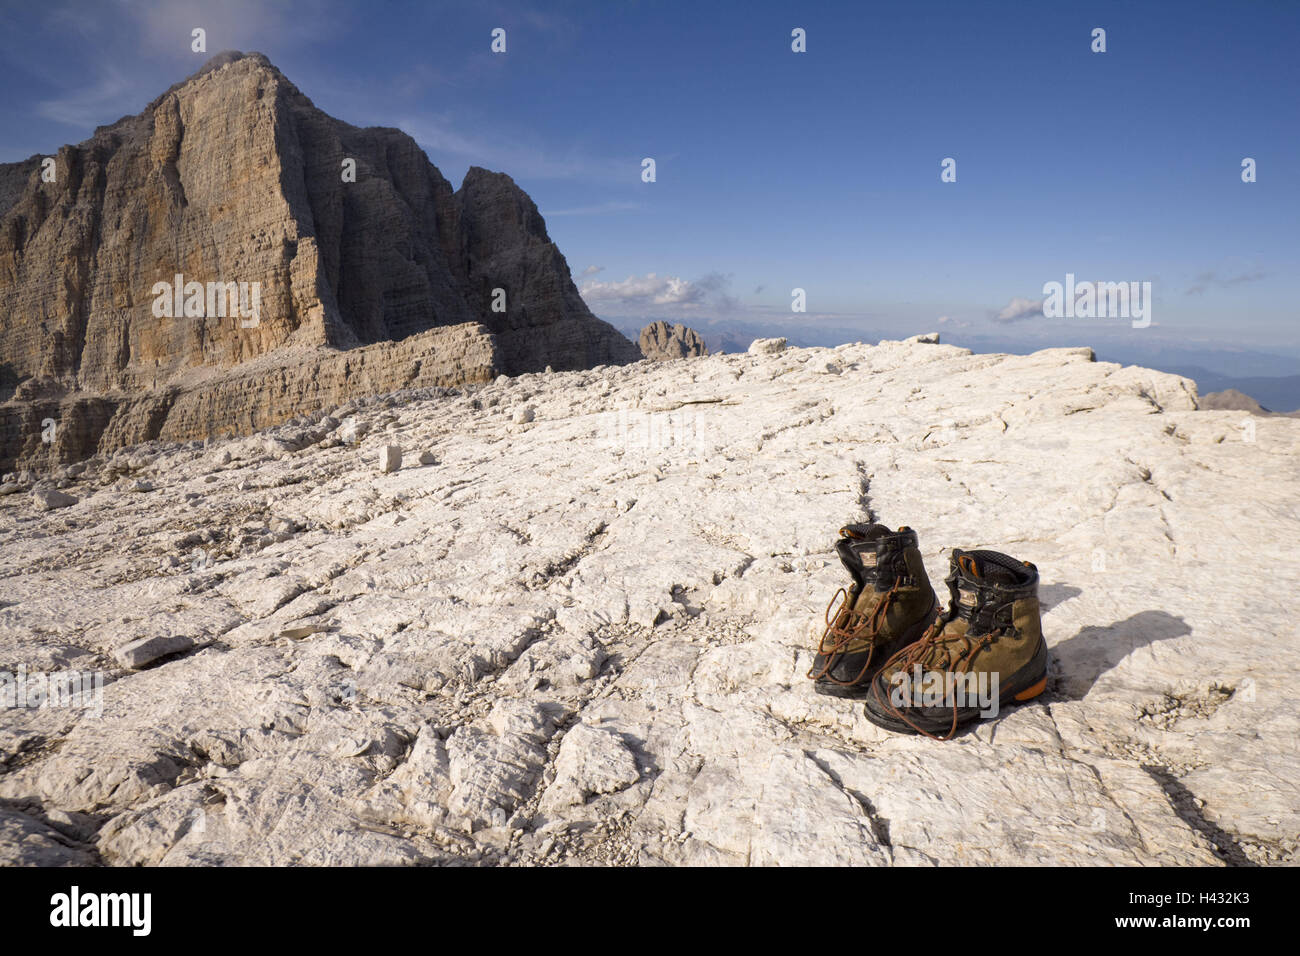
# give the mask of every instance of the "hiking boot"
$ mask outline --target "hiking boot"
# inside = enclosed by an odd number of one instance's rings
[[[995,717],[1002,706],[1035,698],[1045,690],[1048,655],[1042,632],[1037,590],[1039,576],[1035,566],[994,551],[964,551],[953,549],[948,581],[950,604],[918,642],[900,650],[879,669],[866,702],[866,717],[874,723],[893,731],[922,734],[937,739],[950,739],[961,726],[980,717]]]
[[[880,524],[854,524],[842,528],[835,548],[853,581],[847,591],[841,587],[832,598],[826,613],[826,627],[808,676],[815,681],[816,692],[843,697],[860,696],[868,692],[873,673],[894,651],[918,640],[937,611],[937,601],[922,562],[915,531],[904,527],[895,532]]]

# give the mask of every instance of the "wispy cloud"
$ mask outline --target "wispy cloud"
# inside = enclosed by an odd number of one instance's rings
[[[639,159],[631,158],[623,160],[583,155],[572,149],[557,151],[538,143],[513,138],[496,129],[488,136],[463,131],[483,126],[467,120],[457,121],[445,115],[408,115],[390,122],[414,138],[437,163],[453,158],[467,164],[508,172],[517,180],[577,179],[587,182],[638,183],[640,172]],[[586,210],[618,211],[598,205],[570,211],[551,211],[548,215],[572,215],[593,214]]]
[[[37,74],[45,76],[54,95],[35,103],[34,112],[45,119],[85,129],[103,125],[139,110],[178,77],[177,70],[192,72],[218,52],[231,49],[264,51],[313,42],[338,29],[325,0],[304,0],[292,7],[253,0],[225,0],[218,4],[196,0],[113,0],[97,5],[52,0],[42,12],[51,29],[78,34],[85,49],[77,71],[70,71],[53,64]],[[202,53],[191,49],[193,29],[204,29],[206,48]],[[69,78],[77,80],[77,86],[69,86]]]
[[[1207,271],[1199,274],[1193,285],[1186,290],[1186,295],[1201,295],[1211,287],[1228,288],[1238,285],[1258,281],[1267,277],[1268,273],[1261,271],[1247,272],[1229,276],[1221,276],[1215,271]]]
[[[628,211],[642,208],[640,203],[628,201],[608,201],[599,204],[556,210],[544,210],[543,213],[545,217],[562,216],[602,215]]]
[[[91,128],[109,123],[130,111],[136,88],[112,65],[100,67],[99,74],[92,82],[58,97],[40,101],[35,106],[36,113],[45,118],[82,129]]]

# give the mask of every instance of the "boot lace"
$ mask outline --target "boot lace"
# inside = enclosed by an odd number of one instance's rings
[[[937,651],[943,652],[943,670],[958,674],[967,674],[977,655],[1010,629],[1002,626],[973,639],[968,632],[945,635],[945,628],[951,617],[941,613],[920,640],[896,652],[883,666],[884,671],[900,670],[905,671],[918,663],[929,667],[937,661]],[[948,731],[942,735],[936,735],[919,726],[889,699],[888,693],[882,697],[878,682],[873,682],[873,694],[883,707],[918,733],[937,741],[951,740],[958,727],[959,710],[955,695],[951,701],[952,719]],[[958,641],[961,645],[954,659],[952,648]]]
[[[860,682],[870,667],[875,648],[875,640],[885,623],[888,610],[900,588],[899,581],[895,583],[866,615],[851,608],[849,593],[842,586],[832,598],[825,614],[826,628],[818,646],[818,652],[823,658],[822,667],[811,667],[807,676],[815,680],[826,680],[841,686],[851,686]],[[847,651],[850,644],[859,640],[867,642],[867,656],[858,674],[849,680],[840,679],[830,673],[839,655]]]

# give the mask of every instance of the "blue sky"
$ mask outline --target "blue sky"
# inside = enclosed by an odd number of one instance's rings
[[[325,111],[357,125],[394,125],[411,133],[455,186],[471,164],[509,172],[535,199],[594,311],[624,327],[648,320],[823,324],[897,335],[936,329],[1041,342],[1106,340],[1300,351],[1300,56],[1300,2],[867,3],[295,3],[110,1],[0,5],[0,162],[48,152],[132,112],[222,49],[260,50]],[[1125,320],[997,318],[1015,299],[1041,300],[1043,283],[1079,279],[1152,282],[1153,325],[1133,330]],[[190,29],[207,29],[207,55],[190,52]],[[791,315],[791,289],[806,289],[808,313]],[[1258,182],[1241,182],[1242,157],[1257,160]],[[491,53],[491,30],[507,30],[507,53]],[[939,181],[944,157],[957,159],[957,182]],[[1094,27],[1106,29],[1107,53],[1089,50]],[[656,159],[657,182],[641,182],[642,158]],[[790,51],[795,26],[807,31],[807,53]]]

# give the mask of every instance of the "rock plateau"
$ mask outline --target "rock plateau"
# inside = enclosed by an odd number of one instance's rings
[[[396,391],[231,440],[144,443],[57,473],[75,503],[45,512],[29,492],[0,495],[0,671],[103,673],[102,707],[0,708],[0,863],[15,864],[1006,864],[1295,864],[1300,826],[1300,704],[1290,691],[1300,660],[1292,596],[1300,587],[1300,421],[1262,417],[1246,442],[1236,413],[1197,410],[1194,385],[1173,375],[1093,361],[1087,348],[986,356],[919,338],[830,349],[777,349]],[[948,547],[994,547],[1038,564],[1052,661],[1049,693],[945,743],[887,733],[867,722],[856,703],[814,695],[805,676],[826,603],[845,577],[830,547],[840,524],[869,519],[917,527],[931,579],[941,589]],[[386,445],[406,450],[398,469],[382,474],[375,464]]]

